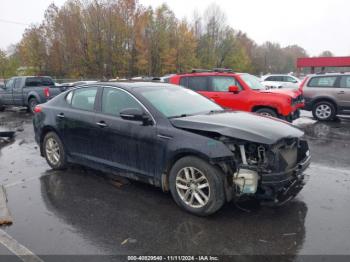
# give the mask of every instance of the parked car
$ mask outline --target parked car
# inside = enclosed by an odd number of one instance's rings
[[[293,198],[302,189],[304,182],[304,171],[310,163],[310,156],[307,142],[302,139],[303,132],[284,121],[249,113],[236,111],[227,111],[212,101],[188,89],[164,83],[138,82],[95,83],[67,91],[44,104],[36,106],[33,121],[36,141],[40,146],[41,153],[53,169],[65,169],[69,163],[76,163],[104,171],[111,172],[160,187],[165,191],[170,191],[176,203],[185,210],[197,215],[209,215],[219,210],[225,201],[238,200],[246,196],[273,204],[283,204]]]
[[[8,80],[3,88],[0,88],[0,111],[4,110],[6,106],[23,106],[28,108],[28,111],[32,112],[37,104],[46,102],[66,89],[59,86],[55,86],[54,81],[49,77],[39,76],[22,76],[20,77],[14,77]]]
[[[337,114],[341,114],[350,115],[350,73],[331,73],[333,74],[309,75],[304,81],[301,87],[303,91],[305,99],[305,109],[312,112],[314,117],[318,120],[323,121],[333,120]]]
[[[268,90],[261,84],[259,79],[252,75],[244,73],[233,73],[229,71],[198,71],[192,73],[180,74],[172,76],[169,82],[175,84],[180,85],[195,91],[213,100],[217,103],[226,108],[252,112],[267,116],[277,117],[288,121],[292,121],[300,116],[299,109],[304,107],[302,93],[298,90]]]
[[[297,77],[291,75],[275,74],[270,74],[261,77],[262,84],[269,89],[282,88],[292,88],[296,89],[300,87],[299,86],[301,82]]]

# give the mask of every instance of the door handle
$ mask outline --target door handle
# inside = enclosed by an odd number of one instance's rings
[[[96,123],[99,127],[103,128],[108,126],[107,125],[104,121],[101,121]]]
[[[57,115],[57,117],[62,118],[66,117],[64,115],[64,113],[61,113]]]
[[[345,91],[339,91],[338,94],[345,94]]]

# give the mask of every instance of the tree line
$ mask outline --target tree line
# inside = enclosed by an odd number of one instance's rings
[[[295,45],[282,47],[277,43],[266,42],[260,46],[256,43],[243,32],[235,29],[228,25],[223,11],[215,4],[210,5],[202,15],[196,14],[190,19],[178,19],[170,8],[165,4],[155,8],[143,6],[136,0],[69,0],[61,7],[51,4],[45,12],[44,19],[40,25],[33,25],[26,29],[19,43],[14,45],[10,55],[0,50],[0,77],[6,78],[19,73],[17,68],[22,68],[26,74],[36,74],[49,75],[59,78],[107,78],[141,76],[161,76],[168,73],[186,72],[193,68],[212,68],[216,67],[231,68],[235,71],[255,73],[288,73],[296,70],[296,58],[309,56],[302,47]]]

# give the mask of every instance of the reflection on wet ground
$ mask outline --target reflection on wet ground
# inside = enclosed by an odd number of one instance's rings
[[[136,182],[118,187],[112,184],[108,176],[91,170],[75,167],[63,172],[51,171],[44,160],[39,155],[38,149],[34,141],[30,117],[23,113],[6,112],[0,115],[5,115],[7,121],[21,122],[24,131],[18,132],[14,142],[0,150],[0,181],[7,186],[9,205],[15,221],[13,225],[5,228],[9,234],[37,254],[217,254],[287,254],[296,256],[302,254],[350,254],[350,186],[349,155],[350,121],[345,119],[332,123],[319,123],[306,116],[294,123],[304,130],[309,141],[313,158],[313,162],[307,173],[309,177],[308,183],[296,200],[284,207],[274,209],[260,206],[253,202],[240,203],[240,207],[230,203],[216,214],[207,218],[196,217],[188,214],[179,209],[168,194],[162,193],[159,189]]]

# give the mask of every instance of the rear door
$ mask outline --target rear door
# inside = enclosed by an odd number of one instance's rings
[[[341,76],[339,82],[339,88],[337,94],[338,101],[340,108],[341,106],[343,110],[350,111],[350,75],[343,75],[345,76]]]
[[[97,127],[95,118],[96,112],[96,105],[95,103],[98,92],[98,87],[88,87],[86,88],[80,88],[72,91],[67,95],[66,99],[69,106],[61,109],[56,116],[58,126],[63,129],[63,139],[68,152],[78,160],[89,161],[93,160],[95,150],[98,150],[98,142],[104,138],[102,137],[97,138],[98,125]]]
[[[338,92],[340,91],[338,86],[337,85],[337,81],[338,77],[336,76],[316,76],[311,78],[307,84],[306,88],[303,89],[304,96],[307,98],[312,98],[310,99],[321,97],[327,98],[331,98],[332,100],[337,101],[338,99]]]

